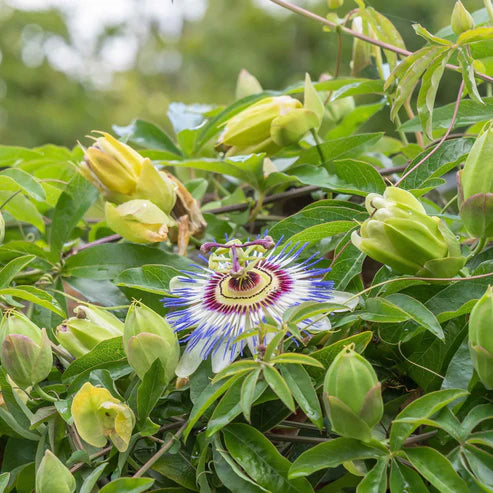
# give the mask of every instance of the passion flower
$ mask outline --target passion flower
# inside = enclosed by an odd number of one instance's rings
[[[202,246],[202,252],[208,253],[215,249],[208,259],[208,267],[197,266],[194,271],[185,272],[186,276],[179,276],[170,281],[171,294],[177,297],[163,300],[166,307],[179,309],[169,314],[168,319],[176,331],[192,330],[186,338],[188,344],[176,370],[178,377],[185,377],[194,372],[202,360],[211,355],[213,372],[218,372],[231,363],[247,344],[254,355],[260,342],[258,329],[268,316],[281,325],[283,313],[289,308],[307,301],[334,301],[333,283],[322,279],[330,269],[312,267],[320,261],[314,255],[301,262],[296,262],[306,245],[288,245],[277,252],[272,237],[267,236],[244,244],[237,240],[230,241],[225,244],[207,243]],[[315,323],[303,322],[301,329],[309,323],[309,331],[330,330],[330,321],[325,318]],[[267,344],[275,334],[267,332],[264,336],[262,343]]]

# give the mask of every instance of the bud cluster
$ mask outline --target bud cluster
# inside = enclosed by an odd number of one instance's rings
[[[165,172],[157,170],[149,158],[145,158],[129,146],[119,141],[106,132],[98,132],[102,135],[96,139],[92,146],[84,150],[84,160],[79,166],[80,173],[98,189],[107,201],[105,213],[109,227],[126,239],[138,243],[149,243],[165,241],[168,237],[169,228],[177,228],[177,220],[184,216],[190,224],[188,230],[190,234],[200,236],[206,225],[195,201],[188,191],[176,178]]]

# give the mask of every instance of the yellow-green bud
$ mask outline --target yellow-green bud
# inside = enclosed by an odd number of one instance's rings
[[[167,215],[158,207],[148,200],[135,199],[124,203],[116,207],[108,201],[105,205],[105,215],[108,226],[127,240],[137,243],[149,243],[165,241],[167,237],[169,227],[175,224],[173,219]]]
[[[274,120],[278,117],[285,115],[294,110],[302,107],[302,104],[297,100],[289,96],[278,96],[265,98],[248,107],[230,119],[226,124],[224,130],[219,139],[218,144],[225,146],[228,150],[227,155],[231,156],[256,152],[266,152],[270,154],[277,152],[279,148],[272,139],[271,132],[271,127]]]
[[[74,477],[67,467],[49,450],[46,450],[36,474],[36,493],[73,493],[76,489],[76,482]]]
[[[457,0],[455,4],[451,17],[451,25],[452,29],[455,34],[459,35],[464,32],[474,28],[474,21],[470,13],[466,9],[460,0]]]
[[[90,382],[86,382],[79,391],[75,394],[71,408],[72,415],[77,431],[83,440],[89,444],[100,448],[105,447],[108,437],[120,452],[126,451],[130,440],[135,423],[135,417],[132,411],[128,406],[112,396],[107,389],[93,386]]]
[[[25,389],[42,381],[49,375],[53,362],[50,344],[45,329],[40,329],[20,312],[11,311],[4,314],[0,327],[1,362],[7,373],[18,386]]]
[[[85,150],[84,160],[81,164],[79,169],[82,175],[103,192],[114,192],[118,194],[130,194],[134,192],[136,187],[137,181],[141,171],[144,158],[129,146],[119,141],[106,132],[98,132],[103,136],[98,138],[92,146]]]
[[[472,237],[487,238],[493,236],[493,127],[488,127],[476,141],[472,147],[467,158],[463,169],[457,174],[459,194],[460,214],[466,229]]]
[[[238,76],[235,94],[237,100],[252,95],[260,93],[263,91],[262,87],[257,78],[250,73],[246,69],[242,69]]]
[[[328,0],[328,7],[331,9],[337,9],[343,5],[344,4],[344,0]]]
[[[124,346],[128,361],[141,380],[156,359],[160,359],[164,370],[165,379],[168,383],[173,377],[180,355],[179,343],[176,334],[165,319],[144,304],[136,302],[132,304],[127,314],[123,338]]]
[[[366,198],[365,204],[370,216],[361,226],[359,236],[355,231],[351,237],[352,243],[371,258],[389,266],[397,272],[407,274],[413,274],[426,277],[453,277],[465,263],[465,258],[461,256],[459,243],[457,239],[440,218],[427,215],[425,210],[418,200],[409,192],[395,187],[388,187],[382,195],[371,193]]]
[[[87,353],[103,340],[109,339],[123,335],[124,324],[116,317],[109,312],[93,305],[81,305],[73,309],[77,316],[69,318],[57,327],[56,332],[56,337],[59,343],[75,357],[79,357]]]
[[[333,430],[343,436],[355,438],[366,441],[371,440],[371,431],[383,416],[383,402],[381,394],[381,385],[373,368],[369,362],[354,350],[354,344],[344,348],[336,357],[326,373],[324,384],[324,399]]]
[[[483,385],[489,390],[493,390],[493,286],[489,286],[482,298],[478,300],[471,312],[469,322],[469,345],[471,357],[475,369]]]

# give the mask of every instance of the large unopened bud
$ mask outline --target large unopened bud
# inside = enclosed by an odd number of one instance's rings
[[[76,489],[76,482],[74,477],[67,467],[49,450],[46,450],[36,474],[36,493],[73,493]]]
[[[451,17],[451,26],[454,33],[458,35],[464,32],[474,28],[474,21],[470,13],[466,9],[460,0],[457,0],[455,4]]]
[[[119,141],[109,134],[105,132],[99,132],[103,137],[96,138],[94,144],[85,151],[84,159],[79,168],[82,175],[103,192],[108,191],[120,194],[130,194],[134,192],[136,187],[138,178],[142,169],[142,165],[144,158],[129,146]]]
[[[173,219],[167,215],[158,207],[148,200],[140,200],[136,199],[124,203],[116,207],[108,201],[105,206],[105,215],[108,226],[127,240],[137,243],[149,243],[165,241],[168,233],[168,227],[175,224]]]
[[[457,239],[440,218],[427,215],[426,211],[420,203],[410,192],[394,187],[388,187],[382,195],[374,193],[369,194],[366,198],[365,204],[370,216],[361,226],[359,235],[354,231],[351,238],[354,245],[373,259],[390,266],[399,273],[412,274],[428,277],[450,277],[455,276],[465,263],[465,258],[461,256],[460,247]]]
[[[373,368],[369,362],[354,350],[354,343],[343,349],[336,357],[326,373],[324,384],[324,399],[333,430],[343,436],[355,438],[366,441],[371,440],[371,431],[383,416],[383,402],[381,394],[381,385]]]
[[[57,327],[56,332],[56,337],[59,343],[75,357],[79,357],[87,353],[103,340],[109,339],[123,335],[124,324],[116,317],[109,312],[93,305],[81,305],[73,309],[77,316],[69,318]]]
[[[125,322],[124,339],[124,347],[128,361],[141,380],[156,359],[160,359],[165,375],[165,379],[168,383],[173,377],[180,355],[179,343],[176,334],[165,319],[144,304],[136,302],[129,309]]]
[[[469,322],[469,347],[474,367],[481,381],[487,389],[493,390],[493,286],[489,286],[482,298],[476,303],[471,312]]]
[[[493,236],[493,127],[490,126],[474,143],[466,160],[463,170],[459,171],[458,176],[460,215],[469,234],[474,237],[485,238]]]
[[[106,388],[95,387],[87,381],[76,394],[71,407],[71,411],[77,431],[83,440],[96,447],[104,447],[109,438],[121,453],[127,450],[135,423],[135,417],[130,407],[112,396]]]
[[[49,340],[45,330],[38,327],[20,312],[11,311],[4,314],[0,327],[1,362],[7,373],[18,386],[25,389],[42,381],[49,375],[52,367],[52,354]]]

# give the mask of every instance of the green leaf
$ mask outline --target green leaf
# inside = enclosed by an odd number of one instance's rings
[[[166,386],[165,372],[162,364],[159,358],[157,358],[146,373],[137,391],[137,412],[139,420],[142,422],[148,417],[160,398]]]
[[[467,391],[459,389],[447,389],[429,393],[410,403],[402,412],[397,415],[396,419],[409,418],[427,418],[435,413],[451,402],[469,393]],[[390,446],[392,450],[396,450],[400,449],[405,439],[418,427],[411,424],[394,422],[391,428],[390,437]]]
[[[68,240],[73,229],[82,218],[86,212],[99,195],[97,189],[78,173],[76,173],[58,199],[53,216],[53,221],[51,226],[50,243],[52,252],[60,253],[64,243]]]
[[[31,149],[20,147],[8,146],[2,145],[0,148],[0,163],[1,167],[12,166],[19,163],[36,159],[42,157],[42,153],[36,151]]]
[[[30,174],[23,170],[18,168],[9,168],[0,172],[0,178],[8,177],[14,181],[16,185],[22,188],[22,190],[35,200],[42,201],[46,200],[46,194],[43,188]]]
[[[45,225],[41,214],[33,203],[25,196],[19,193],[15,194],[0,187],[0,203],[6,203],[2,208],[14,218],[19,221],[31,224],[37,228],[40,232],[44,233],[45,229]]]
[[[165,477],[170,479],[181,486],[188,489],[186,491],[198,491],[196,484],[196,469],[191,463],[191,458],[183,449],[177,454],[168,453],[161,457],[152,467],[152,469]]]
[[[310,354],[311,357],[321,362],[327,370],[328,368],[335,358],[346,345],[354,344],[355,346],[354,350],[359,353],[362,353],[371,340],[373,333],[370,331],[367,331],[354,335],[336,342]],[[325,371],[311,367],[307,369],[307,372],[317,381],[324,376]]]
[[[291,216],[286,218],[274,225],[270,231],[270,235],[274,238],[282,238],[286,241],[295,235],[313,226],[324,224],[330,222],[335,222],[364,221],[369,215],[365,212],[360,212],[348,207],[329,206],[329,207],[319,206],[321,207],[311,207],[303,210]]]
[[[245,380],[239,378],[229,389],[216,407],[208,423],[206,435],[210,437],[215,433],[227,425],[242,412],[242,406],[241,404],[243,385],[246,379],[252,375],[259,375],[259,369],[246,377]],[[265,381],[255,382],[252,391],[250,405],[260,397],[267,387],[267,383]]]
[[[5,422],[7,426],[20,436],[28,440],[39,441],[40,437],[39,433],[32,432],[28,430],[21,426],[13,416],[13,415],[6,410],[0,406],[0,421]]]
[[[114,132],[127,143],[137,145],[147,149],[166,151],[172,156],[181,156],[181,152],[176,146],[171,139],[162,129],[150,122],[139,119],[135,119],[127,126],[121,126],[113,125]]]
[[[491,119],[493,112],[493,97],[482,98],[485,105],[468,99],[461,100],[455,123],[454,128],[471,125]],[[445,129],[449,128],[455,108],[455,103],[451,103],[435,109],[433,115],[433,129]],[[417,116],[401,125],[399,129],[406,132],[415,132],[423,129]]]
[[[166,252],[158,248],[148,247],[148,246],[125,243],[123,244],[110,244],[98,245],[84,250],[67,258],[63,272],[65,276],[69,276],[88,278],[97,280],[112,279],[116,278],[124,270],[135,267],[140,267],[146,264],[161,264],[173,267],[179,269],[190,267],[189,261],[185,260],[182,256]]]
[[[310,227],[290,238],[290,242],[303,244],[304,243],[314,243],[351,230],[358,226],[355,222],[349,221],[333,221],[335,222],[326,223]]]
[[[263,366],[263,372],[264,378],[271,388],[285,405],[293,412],[295,412],[295,406],[291,392],[289,387],[284,379],[279,373],[276,369],[270,366]]]
[[[478,28],[468,30],[460,34],[456,42],[461,45],[475,42],[480,41],[484,41],[491,40],[493,37],[493,27],[476,27]]]
[[[8,472],[3,472],[5,473],[0,474],[0,493],[4,493],[4,492],[8,485],[10,477],[10,473]]]
[[[348,307],[334,303],[328,302],[308,301],[287,309],[283,314],[283,322],[297,324],[303,321],[323,314],[327,314],[336,309],[344,309]]]
[[[57,300],[49,293],[33,286],[17,286],[15,287],[7,287],[0,289],[0,295],[6,295],[25,300],[43,307],[65,318],[65,312],[60,306]]]
[[[462,452],[466,459],[470,469],[473,473],[476,479],[480,481],[485,486],[489,487],[490,491],[493,486],[493,478],[492,474],[493,468],[493,455],[485,451],[478,447],[468,444],[467,444],[462,448]]]
[[[390,476],[390,489],[391,493],[401,493],[405,492],[414,493],[428,493],[428,490],[420,476],[412,469],[400,463],[396,460],[392,460],[392,464]]]
[[[444,141],[437,151],[422,163],[416,170],[411,173],[401,182],[400,186],[407,190],[413,190],[425,188],[429,180],[443,175],[448,172],[459,164],[469,152],[475,139],[463,138]],[[404,173],[411,169],[427,155],[431,151],[427,150],[418,155],[409,165],[406,169]]]
[[[30,263],[34,260],[35,256],[31,255],[24,255],[16,258],[7,263],[0,271],[0,289],[8,286],[15,276],[15,275],[21,271]]]
[[[416,34],[422,37],[426,40],[432,43],[439,44],[447,46],[451,46],[452,44],[450,41],[439,37],[432,34],[422,26],[419,24],[413,24],[413,29],[415,30]]]
[[[323,426],[323,419],[321,407],[310,377],[307,372],[302,366],[294,365],[289,365],[281,367],[281,372],[297,403],[309,419],[321,430]]]
[[[69,365],[63,374],[62,379],[65,382],[69,382],[78,375],[86,370],[100,368],[109,363],[119,361],[125,359],[125,353],[123,347],[122,337],[115,337],[115,338],[104,340],[97,345],[90,351],[74,361]]]
[[[107,467],[108,463],[103,463],[95,468],[85,477],[84,481],[81,486],[79,493],[91,493],[96,485],[105,468]]]
[[[289,473],[289,478],[295,478],[309,475],[319,470],[327,468],[333,468],[348,461],[378,458],[384,455],[384,452],[380,449],[375,448],[356,439],[341,437],[316,445],[300,455],[294,462],[291,467]]]
[[[468,341],[466,337],[453,356],[449,364],[441,387],[442,389],[457,388],[467,389],[473,374],[473,366],[468,345]]]
[[[255,360],[241,360],[233,363],[221,371],[213,378],[212,382],[213,384],[225,378],[241,373],[252,371],[258,368],[261,363]]]
[[[484,421],[488,420],[493,418],[493,404],[482,404],[474,407],[467,415],[462,422],[461,430],[461,434],[464,439],[467,438],[474,429],[477,426]]]
[[[243,376],[242,374],[233,376],[224,382],[217,382],[206,387],[195,402],[189,417],[187,426],[184,431],[184,437],[186,439],[196,423],[209,407],[234,384],[237,380]]]
[[[469,489],[463,479],[457,473],[448,459],[436,450],[429,447],[413,447],[405,450],[407,457],[411,463],[425,479],[426,479],[442,493],[468,493]]]
[[[257,385],[258,379],[261,371],[260,367],[246,376],[242,383],[240,394],[240,407],[243,414],[246,420],[250,423],[250,413],[252,405],[255,400],[255,392]]]
[[[179,275],[180,271],[172,267],[164,265],[143,265],[143,266],[127,269],[120,273],[112,282],[117,286],[127,287],[155,294],[164,295],[169,295],[169,283],[172,278]]]
[[[256,429],[244,424],[232,424],[223,430],[226,446],[233,457],[252,478],[261,486],[272,492],[297,493],[306,493],[313,492],[313,489],[306,479],[299,479],[289,480],[287,476],[290,464],[288,460],[284,458],[264,435]]]
[[[427,69],[423,75],[421,87],[418,94],[417,105],[417,109],[421,124],[428,137],[432,140],[432,118],[437,91],[446,65],[453,51],[448,51],[437,57]]]
[[[382,458],[378,459],[375,465],[365,476],[359,484],[357,488],[357,493],[385,493],[387,490],[387,470],[388,460],[387,456]]]
[[[324,158],[324,163],[336,160],[347,158],[357,157],[374,144],[382,137],[383,133],[370,133],[366,134],[362,134],[326,141],[319,146]],[[294,165],[307,164],[320,164],[320,157],[319,152],[316,145],[300,153],[299,158],[295,161]]]
[[[99,493],[139,493],[147,491],[154,483],[154,479],[146,478],[119,478],[112,481],[104,486],[99,491]]]
[[[324,368],[324,366],[318,361],[310,356],[304,354],[298,353],[287,353],[282,353],[276,356],[270,360],[270,364],[298,364],[317,367],[320,368]]]
[[[475,76],[475,72],[473,64],[474,60],[472,58],[465,49],[459,49],[458,57],[459,65],[460,65],[463,79],[467,92],[471,98],[473,100],[481,104],[484,104],[478,90],[476,81]]]
[[[355,195],[365,196],[369,193],[382,193],[385,189],[385,183],[383,179],[375,168],[366,162],[352,159],[335,160],[326,166],[304,165],[296,166],[287,170],[289,174],[296,177],[302,183],[308,185],[313,185]]]

